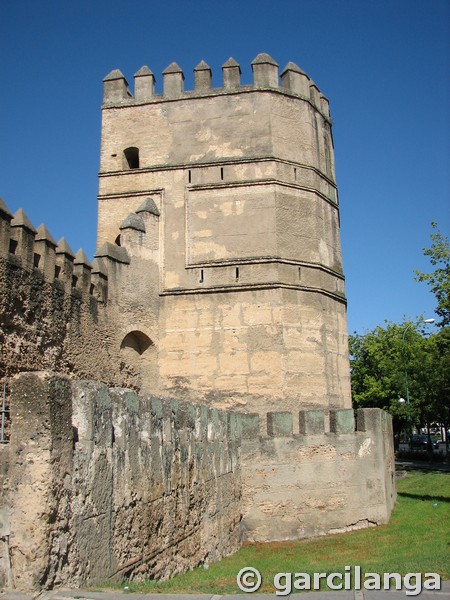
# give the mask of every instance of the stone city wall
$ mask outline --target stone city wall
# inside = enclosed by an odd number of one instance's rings
[[[321,410],[300,411],[297,432],[293,433],[293,414],[289,412],[272,412],[267,414],[267,424],[262,425],[259,414],[242,415],[243,440],[242,444],[243,522],[249,540],[258,542],[295,539],[346,531],[388,522],[396,497],[394,474],[394,455],[391,416],[379,409],[358,409],[355,432],[354,410],[332,410],[327,413]]]
[[[241,488],[239,464],[240,438],[237,416],[205,407],[147,396],[137,396],[132,390],[109,389],[103,384],[85,381],[74,381],[47,373],[21,373],[13,379],[11,405],[12,431],[10,444],[1,447],[2,488],[8,490],[0,515],[1,578],[6,586],[21,590],[34,590],[61,585],[76,586],[125,578],[166,578],[203,563],[213,562],[237,550],[240,544],[240,502]]]
[[[73,374],[79,377],[101,379],[110,383],[119,383],[118,360],[113,362],[110,350],[107,345],[108,331],[106,324],[104,306],[107,290],[107,277],[98,264],[93,268],[81,249],[75,256],[63,237],[57,244],[43,224],[36,230],[21,208],[13,216],[0,198],[0,287],[2,291],[0,298],[0,342],[1,346],[0,367],[1,377],[9,377],[20,371],[49,370]]]
[[[131,260],[125,249],[113,244],[106,244],[97,253],[92,265],[81,249],[75,254],[70,248],[64,238],[56,242],[43,224],[35,229],[21,208],[13,216],[0,197],[0,333],[0,379],[9,378],[20,372],[46,370],[67,374],[76,378],[100,380],[111,386],[142,387],[140,364],[135,360],[128,360],[127,350],[122,343],[129,331],[127,321],[120,326],[121,307],[116,294],[132,287],[125,276]],[[133,274],[143,265],[136,257]],[[157,315],[157,309],[152,305],[149,311],[150,315]],[[153,355],[149,354],[153,365]]]
[[[56,243],[43,224],[35,229],[21,208],[13,216],[0,197],[0,375],[12,383],[10,394],[11,432],[9,444],[0,444],[0,582],[8,588],[35,590],[129,578],[164,577],[219,559],[240,547],[241,535],[258,542],[322,535],[387,522],[395,499],[392,429],[389,417],[377,408],[358,411],[356,428],[351,403],[344,287],[339,235],[339,215],[328,102],[311,79],[292,62],[278,75],[278,64],[263,53],[252,62],[253,84],[241,86],[239,65],[232,58],[223,65],[223,88],[212,88],[211,71],[203,61],[195,68],[195,90],[184,91],[184,74],[175,62],[163,72],[163,94],[155,94],[153,73],[145,66],[135,74],[134,97],[119,70],[105,77],[99,191],[98,248],[92,266],[81,249],[74,255],[64,238]],[[243,414],[221,412],[216,409],[233,409]]]

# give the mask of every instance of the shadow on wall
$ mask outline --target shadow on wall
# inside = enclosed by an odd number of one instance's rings
[[[124,338],[122,342],[120,347],[121,351],[128,351],[128,349],[132,350],[136,352],[141,356],[149,347],[153,345],[152,341],[147,335],[140,331],[135,330],[128,333]]]
[[[134,387],[140,388],[143,392],[150,393],[155,393],[155,389],[157,378],[157,363],[156,348],[153,342],[143,331],[133,330],[126,335],[123,339],[120,346],[121,362],[121,371],[127,373],[129,381]]]

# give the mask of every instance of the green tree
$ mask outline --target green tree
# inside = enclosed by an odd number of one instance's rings
[[[415,269],[416,280],[420,282],[424,282],[428,284],[437,301],[436,313],[440,316],[442,320],[439,324],[442,327],[450,325],[450,246],[449,239],[438,230],[437,223],[433,222],[431,224],[434,231],[430,235],[432,242],[431,247],[423,249],[424,254],[429,257],[432,265],[436,267],[431,273],[423,273]]]
[[[408,423],[416,425],[426,425],[436,421],[449,425],[450,363],[450,327],[444,328],[436,335],[426,336],[417,323],[405,322],[401,324],[389,323],[384,327],[379,326],[364,335],[357,334],[350,336],[352,391],[354,405],[358,407],[378,407],[387,410],[395,417],[397,428],[405,428]],[[400,398],[409,399],[409,403],[399,403]]]
[[[405,394],[403,386],[402,351],[402,327],[391,322],[385,327],[378,326],[373,330],[362,335],[356,334],[350,336],[349,341],[351,364],[352,391],[353,401],[356,406],[378,407],[388,410],[394,399],[398,401],[401,396]]]
[[[433,389],[434,393],[433,400],[433,409],[434,419],[443,424],[447,431],[450,427],[450,327],[446,327],[441,329],[438,333],[430,338],[430,342],[432,345],[433,358],[432,371],[434,379],[433,384]],[[447,437],[447,446],[449,441]]]

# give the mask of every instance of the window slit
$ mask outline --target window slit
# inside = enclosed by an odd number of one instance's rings
[[[140,165],[139,156],[139,149],[136,147],[130,147],[123,150],[126,161],[126,167],[129,169],[139,169]]]
[[[16,240],[12,239],[11,238],[9,245],[9,251],[11,254],[15,254],[17,249],[18,243]]]

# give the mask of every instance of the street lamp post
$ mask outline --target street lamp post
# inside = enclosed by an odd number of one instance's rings
[[[406,356],[406,333],[416,325],[419,323],[430,324],[434,323],[435,319],[433,318],[423,319],[415,323],[409,323],[405,328],[402,337],[403,356],[404,362],[405,385],[406,391],[406,400],[400,397],[399,403],[406,403],[407,416],[408,424],[408,434],[412,433],[411,432],[411,425],[410,402],[409,385],[408,378],[408,374]]]

